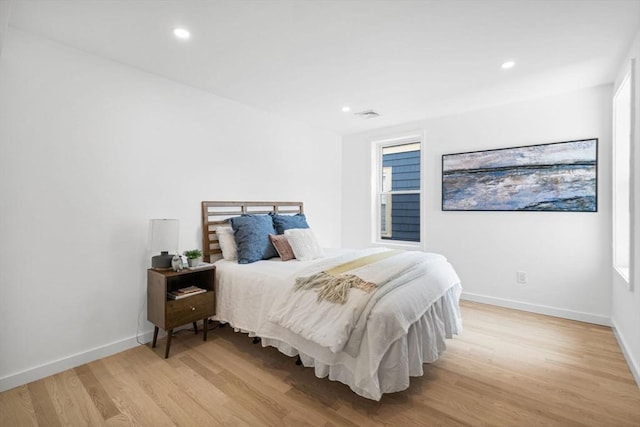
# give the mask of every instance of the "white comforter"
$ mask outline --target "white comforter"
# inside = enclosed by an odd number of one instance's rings
[[[262,338],[262,346],[275,346],[282,352],[290,356],[300,355],[304,365],[314,367],[316,376],[344,382],[356,393],[367,398],[379,400],[383,394],[403,390],[409,386],[409,377],[422,375],[422,364],[435,361],[445,348],[444,339],[460,332],[462,328],[458,304],[461,288],[459,282],[449,283],[440,298],[434,303],[427,303],[432,299],[419,290],[425,286],[424,280],[443,280],[436,269],[433,274],[412,279],[383,298],[371,309],[366,324],[362,329],[358,352],[350,354],[346,351],[335,352],[269,320],[269,316],[291,290],[295,277],[330,262],[328,258],[312,261],[293,261],[283,262],[276,258],[271,260],[243,265],[223,260],[216,262],[216,320],[227,322],[237,329]],[[344,256],[350,251],[328,251],[328,255]],[[448,280],[453,278],[447,272]]]
[[[354,288],[350,289],[348,298],[344,305],[325,301],[317,301],[316,289],[295,291],[292,286],[279,298],[279,302],[269,314],[268,319],[321,346],[329,348],[333,352],[345,351],[354,357],[358,354],[369,314],[380,298],[419,277],[421,285],[413,297],[420,302],[419,306],[414,305],[410,318],[404,318],[402,323],[398,325],[402,331],[406,331],[413,322],[424,313],[424,308],[428,307],[443,295],[447,289],[459,282],[459,278],[444,256],[437,254],[414,251],[395,254],[391,257],[362,266],[347,272],[359,277],[367,282],[379,284],[379,289],[369,292]],[[383,248],[372,248],[353,252],[323,260],[296,274],[305,277],[366,256],[387,251]]]

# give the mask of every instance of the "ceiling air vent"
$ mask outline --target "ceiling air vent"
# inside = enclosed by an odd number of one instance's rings
[[[380,115],[376,112],[372,110],[365,110],[367,111],[363,111],[355,113],[353,114],[355,115],[365,119],[369,119],[379,117]]]

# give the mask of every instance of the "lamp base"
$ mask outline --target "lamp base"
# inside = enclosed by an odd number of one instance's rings
[[[167,251],[163,251],[160,255],[152,256],[152,268],[161,269],[171,269],[171,262],[174,255],[170,255]]]

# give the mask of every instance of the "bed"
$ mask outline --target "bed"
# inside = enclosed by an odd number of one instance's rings
[[[216,320],[252,337],[260,338],[261,345],[274,347],[287,356],[298,357],[303,366],[313,368],[317,377],[342,382],[358,395],[373,400],[380,400],[383,394],[401,391],[409,388],[410,378],[423,375],[423,364],[435,362],[446,348],[445,340],[462,331],[462,323],[458,304],[462,288],[455,271],[442,255],[415,253],[393,253],[383,248],[373,248],[360,251],[341,249],[325,249],[322,257],[314,259],[282,261],[284,256],[244,264],[223,258],[220,239],[230,219],[245,215],[265,215],[296,216],[304,213],[303,202],[250,202],[202,201],[203,252],[205,261],[215,263]],[[413,275],[397,275],[385,280],[385,293],[378,289],[372,292],[351,288],[348,303],[315,302],[318,290],[296,291],[297,282],[313,273],[353,267],[353,263],[358,264],[353,277],[380,274],[403,262],[416,265],[415,257],[420,257],[419,269],[411,268]],[[347,304],[356,304],[361,295],[364,299],[358,310]]]

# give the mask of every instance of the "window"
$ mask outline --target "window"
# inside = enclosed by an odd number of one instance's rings
[[[421,239],[421,166],[422,162],[421,149],[421,139],[417,137],[406,139],[378,142],[375,147],[375,158],[376,204],[375,208],[376,216],[376,225],[375,238],[376,242],[386,242],[390,241],[420,243]]]
[[[631,115],[631,83],[630,74],[626,75],[614,96],[613,105],[613,238],[613,247],[614,267],[628,283],[629,281],[630,247],[630,181]]]

